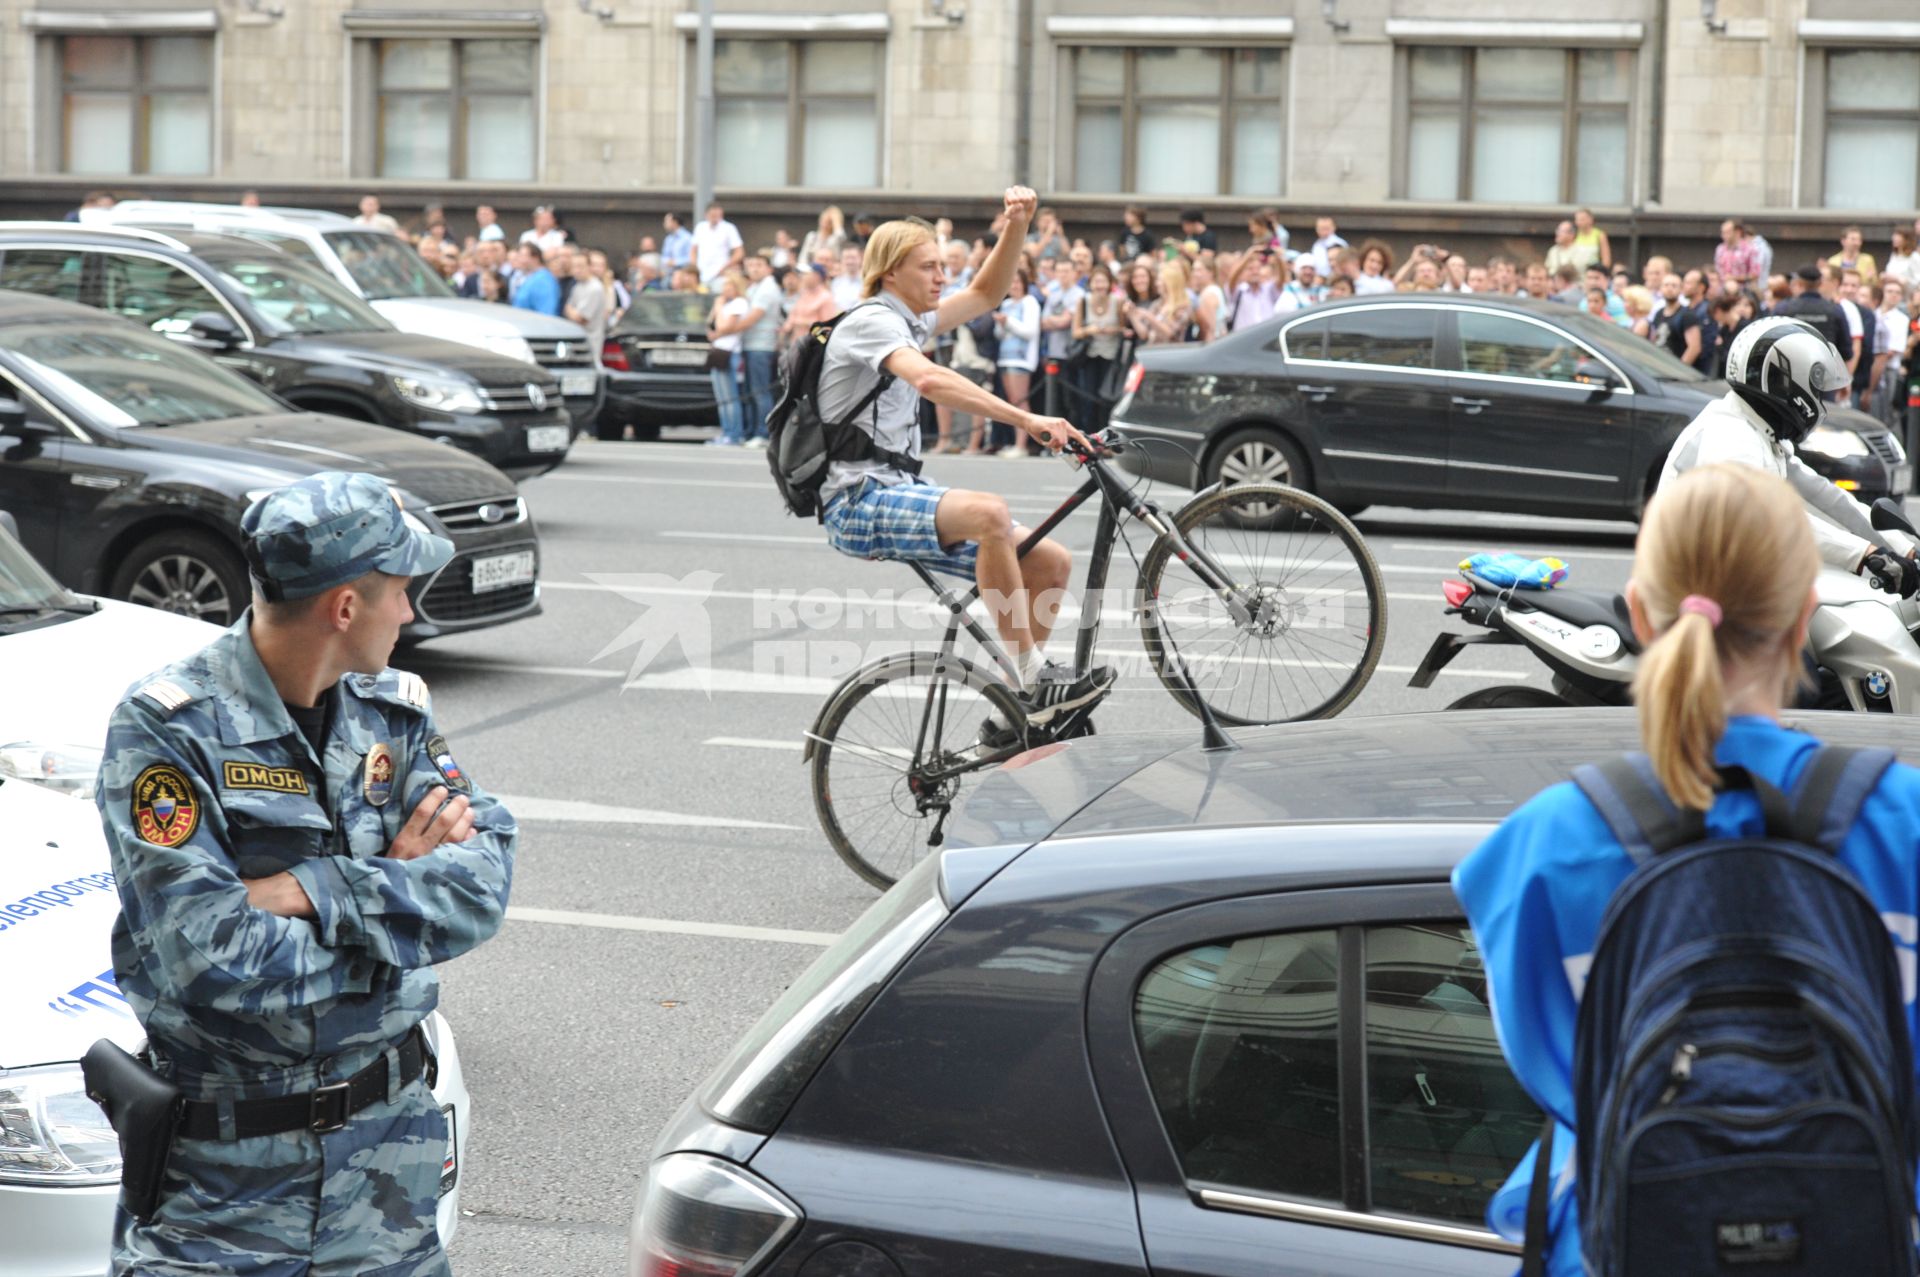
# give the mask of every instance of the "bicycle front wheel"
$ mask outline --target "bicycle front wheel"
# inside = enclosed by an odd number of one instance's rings
[[[834,851],[864,880],[884,890],[939,846],[964,796],[987,770],[1024,748],[1024,744],[1004,742],[1024,731],[1024,713],[1006,685],[992,673],[961,658],[930,652],[911,652],[885,657],[855,674],[832,695],[808,742],[816,813]],[[998,730],[986,729],[989,716]]]
[[[1231,602],[1214,591],[1176,553],[1168,537],[1156,540],[1141,568],[1143,641],[1158,676],[1184,707],[1198,716],[1200,708],[1172,660],[1176,651],[1199,695],[1223,725],[1257,725],[1331,717],[1351,704],[1370,678],[1383,652],[1386,630],[1386,594],[1379,567],[1357,528],[1328,503],[1308,493],[1276,483],[1229,486],[1189,503],[1175,516],[1175,526],[1190,546],[1233,585]]]

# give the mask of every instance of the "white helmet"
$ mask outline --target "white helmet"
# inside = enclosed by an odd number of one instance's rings
[[[1833,346],[1813,326],[1796,318],[1782,316],[1759,319],[1742,329],[1730,347],[1725,375],[1731,389],[1766,422],[1778,441],[1799,444],[1822,418],[1826,409],[1822,393],[1848,385],[1848,370]]]

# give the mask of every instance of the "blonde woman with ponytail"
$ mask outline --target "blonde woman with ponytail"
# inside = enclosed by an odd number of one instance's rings
[[[1766,830],[1758,800],[1750,788],[1720,790],[1718,769],[1737,767],[1787,793],[1820,743],[1779,721],[1798,685],[1820,558],[1799,497],[1782,479],[1749,467],[1721,464],[1692,470],[1661,486],[1643,521],[1626,596],[1634,629],[1644,649],[1634,689],[1642,743],[1660,787],[1677,806],[1703,812],[1708,838],[1757,837]],[[1476,932],[1500,1042],[1515,1075],[1536,1102],[1557,1119],[1547,1272],[1553,1277],[1573,1277],[1583,1271],[1571,1159],[1575,1121],[1572,1071],[1579,1001],[1604,911],[1635,865],[1583,791],[1569,783],[1551,787],[1518,810],[1454,871],[1453,886]],[[1912,970],[1920,878],[1920,772],[1896,762],[1881,775],[1840,846],[1840,859],[1857,877],[1892,932],[1904,969]],[[1488,1227],[1521,1241],[1535,1157],[1530,1153],[1488,1204]],[[1915,1033],[1912,981],[1908,980],[1906,1030]]]

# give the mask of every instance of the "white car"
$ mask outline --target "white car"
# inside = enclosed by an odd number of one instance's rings
[[[560,381],[562,395],[577,427],[590,426],[602,403],[600,352],[592,348],[586,329],[564,318],[459,296],[403,240],[330,211],[131,199],[108,209],[83,211],[82,222],[139,226],[152,229],[183,228],[246,236],[272,245],[324,271],[366,301],[399,330],[458,342],[541,365]]]
[[[151,671],[199,649],[221,631],[206,623],[152,609],[67,593],[25,552],[0,520],[0,973],[0,1198],[0,1272],[7,1277],[90,1277],[105,1273],[120,1170],[117,1142],[101,1111],[84,1094],[78,1060],[92,1043],[105,1036],[132,1051],[145,1036],[116,987],[109,945],[119,903],[92,792],[108,718],[126,689]],[[451,1137],[443,1171],[438,1223],[443,1241],[451,1241],[458,1218],[458,1174],[468,1136],[470,1101],[452,1032],[437,1012],[425,1026],[440,1062],[435,1097],[448,1112]]]

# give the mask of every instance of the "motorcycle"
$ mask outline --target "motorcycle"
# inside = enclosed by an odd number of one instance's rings
[[[1499,586],[1464,570],[1460,579],[1442,582],[1446,612],[1486,631],[1478,635],[1440,632],[1411,678],[1410,687],[1425,688],[1463,649],[1483,645],[1515,645],[1527,648],[1551,670],[1551,689],[1509,684],[1476,691],[1450,704],[1447,709],[1519,708],[1576,705],[1627,706],[1642,647],[1634,636],[1624,596],[1563,589],[1532,591]],[[1817,605],[1808,628],[1811,659],[1818,667],[1818,707],[1904,714],[1920,713],[1920,600],[1883,592],[1878,581],[1823,567],[1816,578]],[[1919,539],[1920,535],[1897,503],[1884,497],[1871,507],[1875,530],[1897,530]]]

